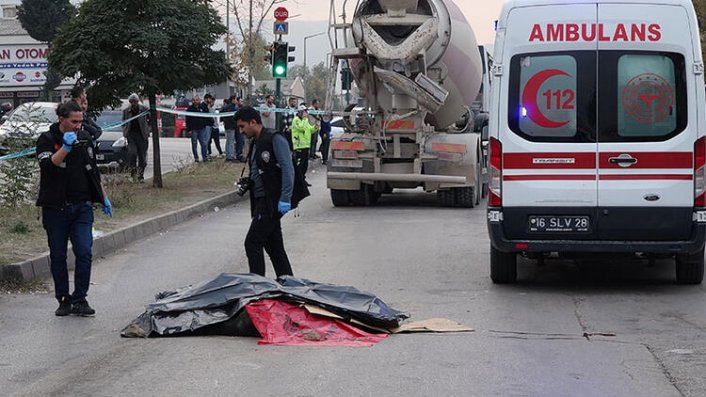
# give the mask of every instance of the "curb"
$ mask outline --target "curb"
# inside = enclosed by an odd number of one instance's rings
[[[189,220],[206,213],[217,207],[226,207],[245,199],[238,196],[232,191],[197,203],[184,208],[151,218],[136,224],[125,227],[93,239],[93,258],[110,254],[122,248],[131,243]],[[22,262],[0,266],[0,280],[11,280],[27,282],[51,276],[49,254],[47,252],[39,256]],[[75,260],[70,248],[67,257],[69,269],[73,269]]]

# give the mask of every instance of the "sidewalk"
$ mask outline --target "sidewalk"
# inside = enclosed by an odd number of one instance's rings
[[[95,237],[93,241],[93,259],[103,256],[108,255],[134,242],[204,214],[213,210],[217,207],[222,208],[249,199],[247,195],[243,197],[237,196],[234,191],[230,191],[172,212],[165,213],[135,224]],[[49,251],[34,258],[19,263],[0,265],[0,280],[15,280],[23,282],[28,282],[42,278],[47,278],[51,276],[50,268]],[[70,270],[73,270],[75,259],[72,252],[69,248],[67,260]],[[309,170],[319,170],[323,168],[319,161],[310,162]]]
[[[162,231],[211,211],[217,207],[222,208],[236,203],[247,198],[241,198],[231,191],[172,212],[166,213],[94,238],[93,243],[93,258],[107,255],[145,237]],[[20,263],[0,265],[0,280],[14,280],[28,282],[40,278],[50,277],[50,270],[49,251],[39,256]],[[73,253],[69,248],[67,261],[70,269],[73,269],[74,259]]]

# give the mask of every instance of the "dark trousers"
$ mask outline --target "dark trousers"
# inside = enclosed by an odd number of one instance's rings
[[[310,149],[306,148],[307,149],[299,149],[295,151],[296,166],[299,168],[304,178],[308,169],[308,165],[310,154]]]
[[[212,152],[211,147],[211,142],[215,143],[216,150],[218,151],[219,155],[223,155],[223,152],[220,141],[220,134],[219,129],[211,127],[207,127],[207,129],[210,129],[210,134],[208,148],[208,152],[209,156]]]
[[[327,163],[328,159],[330,143],[330,138],[328,138],[328,134],[325,136],[321,135],[321,141],[320,150],[322,157],[322,161]]]
[[[244,244],[248,260],[250,273],[265,276],[265,262],[263,249],[266,251],[273,265],[277,277],[284,275],[293,275],[290,263],[285,250],[281,226],[281,216],[278,214],[273,215],[271,209],[267,208],[266,199],[256,199],[254,215]]]
[[[318,139],[318,135],[317,133],[313,133],[311,137],[310,148],[310,157],[313,159],[317,158],[316,152],[317,152]]]
[[[137,135],[131,134],[128,138],[128,163],[131,174],[133,177],[137,174],[140,178],[144,178],[144,171],[147,165],[147,153],[149,145],[149,140],[143,138],[141,134]]]
[[[245,136],[237,129],[236,128],[235,135],[235,154],[237,159],[241,161],[245,161],[245,159],[243,155],[243,152],[245,144]]]
[[[43,208],[42,215],[42,223],[47,234],[50,253],[50,266],[55,288],[55,296],[60,301],[65,297],[73,303],[84,301],[87,295],[90,282],[92,258],[92,228],[94,217],[92,205],[88,203],[67,205],[64,209]],[[75,258],[74,289],[73,294],[69,295],[69,281],[67,259],[67,247],[70,239]]]

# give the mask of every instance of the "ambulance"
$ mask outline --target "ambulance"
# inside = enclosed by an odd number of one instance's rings
[[[703,63],[697,19],[690,0],[577,0],[507,0],[497,25],[492,108],[489,123],[488,227],[491,242],[490,271],[493,283],[509,283],[517,281],[517,255],[543,260],[547,257],[603,257],[636,256],[648,259],[673,258],[676,264],[676,281],[681,284],[701,284],[704,272],[704,243],[706,236],[706,105]]]

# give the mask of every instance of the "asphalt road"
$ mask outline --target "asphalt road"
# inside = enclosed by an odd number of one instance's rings
[[[247,203],[212,213],[135,244],[115,254],[95,261],[89,300],[98,312],[96,318],[54,317],[56,303],[51,295],[0,295],[0,389],[3,395],[70,396],[338,396],[706,396],[706,303],[704,286],[676,286],[672,263],[595,263],[549,262],[543,267],[521,260],[519,285],[493,286],[488,277],[489,252],[484,209],[448,209],[436,207],[434,196],[415,191],[385,196],[375,208],[332,208],[321,172],[311,176],[313,196],[304,201],[298,216],[289,213],[284,223],[285,241],[296,275],[318,281],[353,286],[375,293],[394,308],[408,312],[414,321],[442,316],[475,328],[474,333],[393,335],[372,348],[291,347],[259,346],[255,338],[223,337],[198,337],[122,339],[118,332],[140,313],[155,293],[211,279],[222,272],[246,272],[247,265],[242,244],[249,222]]]

